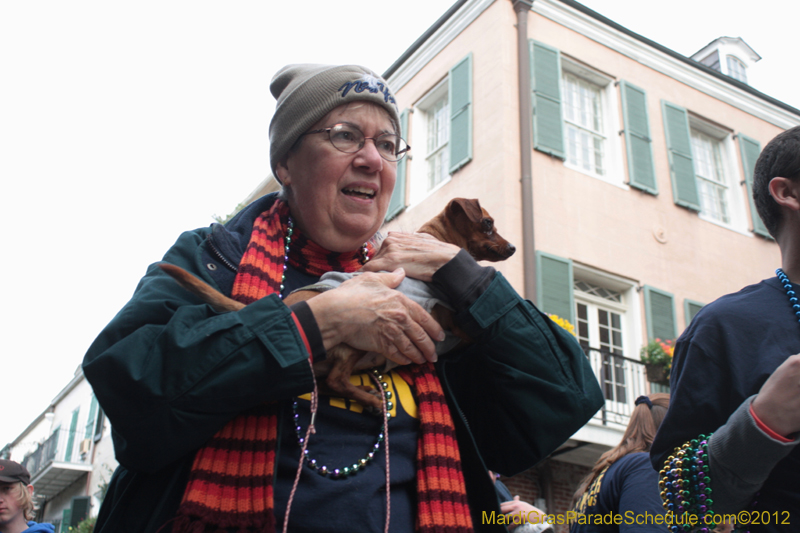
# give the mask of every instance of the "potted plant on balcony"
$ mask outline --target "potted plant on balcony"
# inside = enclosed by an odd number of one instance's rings
[[[673,341],[664,341],[657,338],[649,341],[641,350],[640,359],[645,365],[648,380],[655,383],[666,384],[668,383],[674,349]]]

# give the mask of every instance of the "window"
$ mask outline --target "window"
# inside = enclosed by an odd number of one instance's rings
[[[618,133],[620,110],[613,77],[598,71],[574,59],[566,57],[557,49],[546,44],[531,40],[529,44],[532,57],[531,81],[533,94],[533,125],[534,149],[562,159],[567,167],[619,186],[625,186],[625,179],[622,163],[622,148]]]
[[[412,167],[409,193],[411,206],[418,203],[434,190],[450,179],[449,166],[449,148],[450,134],[448,82],[445,78],[415,104],[412,118],[413,144],[417,157],[410,162]]]
[[[624,356],[623,327],[625,308],[621,303],[623,295],[619,292],[581,280],[576,280],[574,284],[576,307],[576,329],[578,341],[590,358],[597,357],[602,365],[599,376],[606,400],[623,403],[627,403],[626,384],[629,380],[625,378],[628,371],[624,358],[614,356]]]
[[[565,165],[586,174],[620,186],[625,182],[621,156],[622,147],[618,135],[613,135],[620,130],[618,119],[614,118],[619,116],[618,99],[612,79],[590,68],[562,56],[561,63],[561,99],[565,160]]]
[[[634,408],[633,400],[648,391],[645,368],[639,361],[638,348],[643,345],[642,316],[637,282],[575,263],[568,259],[537,250],[537,305],[544,313],[568,320],[575,328],[575,334],[604,393],[605,406],[593,416],[597,423],[624,429]],[[648,319],[661,317],[656,313],[648,313]]]
[[[737,170],[734,141],[730,131],[694,116],[689,115],[690,138],[694,172],[697,189],[700,217],[727,227],[744,231],[747,227],[744,199],[739,192],[737,174]]]
[[[726,59],[728,75],[729,76],[742,82],[747,83],[746,67],[742,61],[735,57],[728,55]]]
[[[662,106],[674,200],[676,204],[699,213],[701,218],[741,232],[747,231],[748,227],[744,205],[744,199],[737,186],[739,172],[735,156],[736,150],[731,131],[719,125],[690,114],[686,109],[662,100]]]
[[[606,174],[604,163],[605,137],[603,133],[602,94],[601,88],[566,71],[563,76],[563,94],[566,146],[567,144],[567,162],[585,171],[601,176]]]
[[[430,191],[450,176],[448,170],[449,162],[447,147],[449,138],[449,123],[447,94],[435,101],[426,113],[427,127],[426,159],[427,173],[427,190]]]
[[[410,167],[409,190],[409,205],[415,205],[450,180],[451,176],[472,160],[472,54],[468,54],[449,69],[446,77],[415,103],[411,117],[410,130],[412,134],[412,145],[416,147],[416,158],[409,162]]]
[[[726,224],[730,224],[730,218],[728,210],[728,187],[726,183],[722,161],[722,149],[720,141],[692,128],[691,137],[695,172],[702,213],[713,219]]]

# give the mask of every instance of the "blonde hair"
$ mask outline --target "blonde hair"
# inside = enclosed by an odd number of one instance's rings
[[[21,481],[12,484],[11,494],[17,501],[17,505],[22,509],[26,522],[35,519],[35,504],[33,499],[32,492],[28,490],[28,485]]]
[[[621,442],[615,447],[601,455],[591,472],[583,479],[573,497],[573,501],[577,501],[601,473],[615,462],[628,454],[649,451],[659,426],[663,420],[669,406],[670,394],[662,393],[655,393],[648,396],[652,404],[651,408],[644,401],[635,407]]]

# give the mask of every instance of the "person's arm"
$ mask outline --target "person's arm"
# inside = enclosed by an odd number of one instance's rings
[[[300,305],[304,306],[295,314],[275,295],[267,296],[237,311],[216,313],[153,264],[130,301],[97,338],[84,359],[84,370],[113,426],[116,453],[121,464],[133,469],[154,471],[199,447],[234,416],[261,403],[308,393],[313,387],[309,358],[309,337],[316,338],[321,349],[344,340],[359,349],[385,352],[406,362],[436,355],[430,335],[441,333],[441,328],[420,306],[392,289],[403,277],[401,272],[364,275]],[[200,268],[195,257],[206,232],[186,232],[163,260],[196,273]]]
[[[491,267],[482,267],[465,251],[426,235],[390,233],[377,255],[363,268],[371,270],[405,268],[408,276],[425,281],[429,280],[446,295],[456,311],[455,318],[461,329],[472,336],[474,343],[456,356],[449,356],[441,362],[442,372],[469,424],[492,431],[472,431],[482,452],[494,461],[486,464],[491,469],[510,476],[542,460],[587,422],[603,403],[603,397],[587,358],[573,336],[554,323],[531,303],[522,299],[504,278]]]
[[[709,440],[708,448],[712,485],[714,491],[715,513],[734,513],[746,508],[777,464],[798,445],[796,434],[800,429],[800,355],[793,355],[780,365],[761,388],[758,394],[747,399],[713,435]]]
[[[444,376],[470,426],[481,430],[471,431],[490,469],[508,475],[513,475],[542,460],[587,422],[603,403],[602,393],[586,356],[573,336],[542,313],[530,302],[522,299],[502,275],[490,267],[482,267],[463,252],[437,272],[433,279],[434,284],[451,297],[458,325],[472,336],[474,343],[442,364]]]
[[[96,339],[86,354],[83,369],[113,427],[116,453],[120,463],[134,470],[155,471],[200,446],[235,415],[262,402],[307,392],[313,387],[305,344],[289,309],[275,296],[267,297],[237,312],[217,313],[181,288],[155,265],[151,265],[132,298]],[[166,261],[193,271],[193,254],[203,238],[202,232],[184,233],[165,257]]]

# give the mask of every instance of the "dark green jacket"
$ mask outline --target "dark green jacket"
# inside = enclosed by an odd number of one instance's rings
[[[313,390],[306,349],[287,307],[273,294],[237,312],[217,313],[180,287],[152,264],[129,302],[95,340],[84,359],[83,370],[112,425],[116,456],[120,464],[112,479],[97,522],[96,533],[154,532],[173,517],[184,491],[187,477],[196,450],[238,413],[268,400],[287,400]],[[453,412],[473,517],[477,531],[505,531],[504,526],[482,526],[482,511],[500,513],[488,469],[510,476],[536,465],[585,424],[602,404],[602,395],[588,362],[574,338],[536,309],[530,302],[522,300],[500,273],[484,268],[484,281],[458,290],[462,303],[456,319],[476,342],[455,355],[441,358],[436,366]],[[273,195],[257,201],[224,226],[218,225],[182,234],[163,259],[196,274],[229,295],[235,274],[226,264],[237,265],[248,242],[254,219],[274,201]],[[450,271],[445,278],[458,279],[458,273]]]

